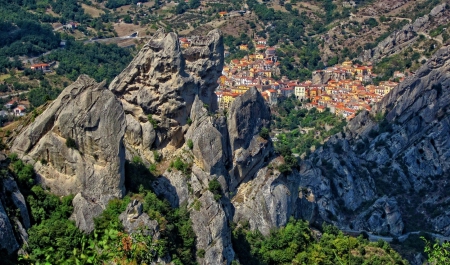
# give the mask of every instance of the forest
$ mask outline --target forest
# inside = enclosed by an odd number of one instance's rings
[[[325,140],[330,136],[340,132],[346,124],[345,119],[339,117],[327,110],[320,112],[313,108],[308,110],[304,108],[300,108],[302,103],[293,97],[289,97],[276,107],[272,130],[280,131],[280,133],[276,136],[278,140],[275,144],[275,147],[279,150],[290,149],[292,153],[296,153],[300,155],[304,153],[308,154],[311,152],[310,148],[314,146],[317,148],[322,145]]]
[[[58,61],[60,65],[56,69],[56,74],[66,76],[72,80],[76,80],[80,74],[86,74],[93,78],[98,82],[100,82],[106,79],[108,83],[124,69],[131,61],[133,57],[130,49],[121,48],[115,44],[101,44],[97,43],[87,44],[71,39],[67,40],[65,49],[59,49],[44,57],[44,61]]]

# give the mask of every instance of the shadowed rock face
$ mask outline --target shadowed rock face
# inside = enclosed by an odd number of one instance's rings
[[[239,185],[236,194],[231,201],[235,209],[233,221],[249,221],[250,227],[257,229],[267,235],[272,227],[284,225],[291,216],[302,218],[320,224],[324,221],[332,223],[345,230],[363,231],[394,236],[399,236],[407,232],[422,230],[433,231],[449,238],[450,234],[450,217],[446,206],[450,200],[448,192],[450,171],[450,47],[445,47],[439,51],[411,77],[397,87],[373,108],[373,112],[362,112],[347,125],[344,132],[331,137],[326,144],[300,163],[300,169],[287,176],[263,166],[257,172],[254,178]],[[384,113],[386,122],[375,122],[376,113]],[[280,157],[269,161],[275,167],[280,163]]]
[[[178,37],[175,33],[165,33],[159,30],[142,49],[129,66],[111,82],[109,88],[123,103],[127,119],[128,127],[125,138],[127,150],[130,154],[143,156],[147,160],[152,160],[151,148],[163,149],[167,146],[178,148],[184,143],[184,134],[187,129],[187,121],[196,95],[209,111],[215,111],[217,107],[217,98],[214,92],[223,67],[223,48],[222,36],[218,30],[214,30],[204,37],[194,37],[189,48],[182,51],[179,44]]]

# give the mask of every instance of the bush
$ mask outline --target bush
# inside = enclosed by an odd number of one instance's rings
[[[187,142],[187,144],[188,148],[192,150],[193,148],[193,142],[190,138]]]
[[[205,252],[205,250],[204,249],[201,249],[197,250],[197,257],[202,258],[204,258]]]
[[[152,114],[149,114],[147,117],[149,122],[151,123],[154,129],[157,129],[158,127],[158,123],[157,121],[153,119]]]
[[[66,143],[65,143],[67,147],[73,149],[77,149],[77,145],[75,141],[75,140],[70,137],[69,136],[66,140]]]
[[[263,127],[260,132],[259,134],[262,138],[267,140],[267,138],[268,140],[270,136],[269,133],[269,129],[265,127]]]
[[[192,166],[185,162],[179,157],[178,156],[175,160],[170,163],[170,168],[174,168],[182,172],[186,175],[190,173],[191,167]]]
[[[153,153],[154,161],[156,162],[160,162],[161,160],[161,155],[157,152],[159,151],[154,150],[152,151]]]
[[[278,166],[278,171],[279,169],[280,173],[285,174],[285,173],[287,174],[291,172],[292,170],[288,165],[284,163],[285,164],[280,164],[282,165]]]
[[[216,179],[212,179],[208,184],[208,190],[214,194],[214,198],[216,201],[220,200],[222,191],[220,182]]]

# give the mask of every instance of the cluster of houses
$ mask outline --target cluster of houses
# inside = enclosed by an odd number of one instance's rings
[[[321,112],[326,109],[349,120],[353,118],[358,110],[370,110],[372,104],[380,100],[399,83],[391,81],[380,82],[379,86],[368,85],[376,75],[372,73],[372,65],[355,65],[350,61],[321,70],[314,71],[312,80],[301,82],[283,77],[277,81],[273,77],[279,73],[276,51],[275,47],[267,47],[265,39],[259,39],[255,41],[256,52],[241,59],[236,59],[225,65],[223,69],[222,75],[219,79],[219,85],[216,92],[219,107],[223,109],[229,108],[232,101],[253,87],[257,88],[269,104],[277,104],[281,98],[293,96],[303,102],[302,106],[309,109],[314,108]],[[400,73],[395,73],[401,82],[405,76]],[[245,45],[240,45],[240,50],[246,49]]]
[[[27,107],[23,104],[21,104],[19,99],[17,97],[12,99],[4,105],[4,110],[1,110],[0,112],[0,116],[4,117],[11,116],[15,116],[20,117],[25,115],[26,113]]]

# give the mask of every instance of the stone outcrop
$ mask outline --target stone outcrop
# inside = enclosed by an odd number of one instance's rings
[[[123,141],[126,124],[124,112],[121,104],[109,90],[105,87],[105,83],[96,83],[93,79],[82,75],[71,85],[66,88],[54,102],[31,124],[20,133],[14,141],[11,151],[16,153],[25,161],[34,165],[38,178],[38,182],[47,187],[54,193],[58,195],[78,194],[76,198],[90,198],[83,200],[74,200],[74,205],[77,213],[84,212],[90,216],[73,216],[78,224],[88,222],[88,224],[80,226],[85,232],[93,229],[92,214],[85,207],[89,203],[101,204],[93,208],[104,208],[107,201],[113,197],[121,197],[124,193],[124,173],[125,153]]]
[[[418,39],[420,34],[424,34],[430,38],[426,33],[435,25],[441,25],[446,23],[448,15],[447,12],[447,3],[443,3],[433,8],[429,14],[419,18],[412,22],[404,26],[399,30],[395,31],[373,48],[368,50],[364,50],[358,59],[365,62],[369,61],[376,62],[387,56],[395,54],[412,45]]]
[[[263,126],[268,126],[270,122],[270,112],[264,100],[259,92],[254,88],[252,88],[244,94],[236,99],[231,105],[229,111],[227,120],[229,143],[231,150],[230,156],[232,161],[232,167],[229,172],[231,178],[230,189],[233,192],[239,184],[247,177],[253,177],[256,173],[266,162],[272,150],[271,142],[266,140],[258,135]]]
[[[208,111],[214,112],[217,108],[217,98],[214,92],[217,85],[217,80],[221,73],[223,65],[223,54],[224,50],[221,33],[216,30],[212,31],[206,36],[192,38],[190,47],[182,50],[178,40],[178,36],[174,33],[165,34],[161,29],[152,38],[141,50],[137,56],[125,70],[111,82],[109,88],[122,101],[129,125],[125,137],[128,156],[138,155],[149,161],[153,161],[152,148],[163,149],[172,149],[181,147],[184,142],[184,135],[188,127],[187,123],[193,102],[196,97],[207,107]]]
[[[159,239],[160,235],[158,222],[150,219],[149,215],[143,212],[143,207],[142,203],[136,200],[134,200],[128,204],[126,210],[120,214],[119,219],[121,221],[124,228],[125,232],[132,234],[138,232],[151,237],[155,240]]]
[[[51,189],[53,193],[60,195],[76,194],[82,192],[91,195],[106,195],[121,197],[124,192],[124,151],[122,140],[126,126],[124,113],[120,103],[111,92],[106,89],[104,83],[98,83],[86,76],[80,76],[76,82],[66,88],[54,102],[31,124],[15,139],[11,151],[16,153],[25,161],[33,163],[42,183]]]
[[[301,178],[311,175],[315,179],[328,179],[329,184],[319,183],[309,186],[314,192],[316,201],[327,197],[328,203],[317,204],[321,218],[327,221],[326,211],[333,213],[334,217],[327,220],[348,229],[365,230],[376,233],[388,233],[397,237],[405,231],[429,229],[446,236],[450,236],[450,231],[447,220],[449,216],[442,204],[450,199],[445,191],[448,186],[445,179],[450,175],[449,108],[450,88],[450,48],[446,47],[439,51],[411,77],[399,85],[380,102],[374,106],[371,113],[365,112],[360,114],[348,124],[344,133],[332,137],[324,147],[320,148],[308,159],[302,163]],[[386,116],[383,122],[374,122],[376,114]],[[350,211],[357,216],[349,220],[346,211]],[[329,192],[321,194],[325,187],[329,187]]]

